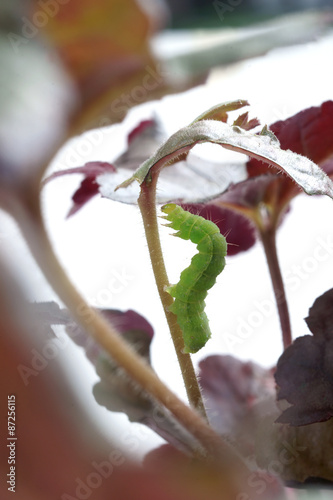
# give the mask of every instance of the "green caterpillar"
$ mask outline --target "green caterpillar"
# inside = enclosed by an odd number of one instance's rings
[[[190,240],[197,245],[198,253],[192,258],[190,266],[181,273],[180,280],[176,285],[170,286],[167,290],[175,300],[170,309],[177,317],[177,321],[182,330],[185,346],[184,353],[194,353],[203,347],[211,336],[208,319],[204,311],[205,304],[204,300],[207,295],[207,291],[215,284],[217,276],[221,273],[225,266],[225,258],[227,250],[226,240],[214,223],[200,216],[191,214],[175,204],[165,204],[161,209],[163,213],[168,214],[164,218],[171,222],[168,226],[179,231],[174,235],[186,240]]]

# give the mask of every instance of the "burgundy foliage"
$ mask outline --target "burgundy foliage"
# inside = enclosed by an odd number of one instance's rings
[[[116,172],[116,168],[110,163],[98,161],[94,161],[92,162],[88,162],[81,167],[77,167],[56,172],[49,176],[44,182],[45,183],[58,177],[70,174],[83,174],[84,178],[79,187],[72,196],[73,205],[68,214],[67,217],[74,215],[79,210],[96,195],[99,194],[99,186],[96,181],[96,177],[107,172]]]
[[[254,227],[246,218],[241,215],[217,205],[213,203],[201,204],[180,204],[184,209],[196,215],[199,215],[215,223],[219,228],[221,233],[226,237],[228,244],[228,248],[227,252],[229,256],[235,255],[252,247],[256,240]]]
[[[332,140],[333,128],[333,101],[328,101],[317,107],[311,107],[300,112],[285,120],[278,121],[269,126],[270,130],[275,134],[279,141],[282,149],[288,149],[296,153],[304,155],[316,163],[320,165],[327,160],[333,155],[333,144]],[[247,164],[248,172],[251,177],[263,173],[267,173],[267,167],[261,162],[254,159],[250,159]]]
[[[199,378],[207,408],[209,419],[215,429],[222,434],[228,433],[233,434],[238,426],[244,425],[245,421],[249,422],[253,416],[253,411],[257,402],[268,394],[273,394],[274,386],[271,370],[266,370],[253,362],[243,362],[229,355],[213,355],[206,358],[199,363]]]
[[[325,421],[333,417],[333,288],[317,298],[310,310],[306,322],[314,336],[307,335],[297,338],[291,346],[283,353],[278,362],[275,377],[278,388],[278,400],[286,399],[291,406],[284,411],[277,421],[295,426],[305,425],[317,422]]]
[[[130,145],[134,139],[139,138],[137,137],[142,137],[142,134],[148,130],[146,129],[155,128],[155,121],[153,120],[142,120],[128,135],[128,145]]]

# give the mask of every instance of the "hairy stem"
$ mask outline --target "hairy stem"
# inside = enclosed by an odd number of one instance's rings
[[[191,358],[189,354],[184,352],[184,342],[181,330],[177,322],[176,315],[168,310],[173,301],[172,297],[165,290],[166,286],[170,286],[167,274],[160,242],[157,217],[156,208],[156,185],[157,175],[155,178],[148,186],[144,182],[141,186],[141,193],[139,199],[139,205],[142,216],[153,270],[157,287],[164,310],[180,367],[189,401],[191,405],[207,419],[198,380],[196,376]]]
[[[292,342],[292,338],[290,320],[288,306],[285,293],[284,285],[281,272],[277,253],[276,242],[276,231],[275,227],[260,230],[261,238],[266,256],[276,301],[282,332],[283,345],[285,350]]]
[[[206,458],[222,460],[227,463],[230,461],[244,471],[244,466],[242,462],[224,440],[216,434],[200,415],[184,403],[166,386],[162,382],[150,367],[102,316],[89,306],[73,285],[56,257],[46,232],[43,222],[39,204],[35,202],[24,205],[18,203],[12,204],[10,211],[15,218],[29,247],[39,266],[52,287],[70,311],[76,321],[93,337],[97,340],[112,357],[139,385],[173,414],[176,419],[194,436],[200,445],[194,445],[194,455]]]

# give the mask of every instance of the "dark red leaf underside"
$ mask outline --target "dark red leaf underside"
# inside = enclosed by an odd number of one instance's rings
[[[213,203],[201,204],[180,204],[184,209],[196,215],[199,215],[215,223],[219,227],[220,231],[226,238],[228,245],[227,255],[231,256],[247,250],[253,246],[256,240],[254,226],[243,216],[232,211],[216,205]]]
[[[72,196],[73,204],[67,216],[70,217],[83,207],[90,200],[99,193],[99,186],[96,182],[96,177],[106,172],[115,173],[117,169],[111,164],[106,162],[96,161],[88,162],[82,166],[55,172],[44,180],[44,184],[61,176],[73,174],[83,174],[84,178],[79,187]]]
[[[291,117],[286,120],[275,122],[269,128],[276,136],[280,142],[281,148],[285,150],[289,150],[307,157],[316,163],[320,165],[327,160],[333,155],[333,101],[327,101],[318,107],[311,107],[300,112]],[[255,159],[251,159],[247,164],[248,173],[251,177],[263,173],[267,173],[267,166]]]
[[[139,137],[145,132],[149,129],[151,128],[155,129],[156,125],[155,121],[153,120],[148,120],[148,119],[140,122],[128,135],[128,145],[130,145],[133,140]]]

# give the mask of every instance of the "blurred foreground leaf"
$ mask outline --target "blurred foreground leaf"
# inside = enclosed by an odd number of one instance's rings
[[[74,89],[55,53],[45,49],[37,39],[28,40],[17,34],[20,11],[9,12],[5,10],[6,4],[0,7],[0,15],[3,8],[0,26],[0,106],[1,110],[0,121],[0,176],[2,195],[7,195],[7,188],[27,188],[26,183],[38,179],[42,169],[62,143],[67,135],[68,124],[77,103]],[[20,37],[18,43],[16,37]]]
[[[49,15],[43,31],[52,45],[57,51],[69,74],[76,83],[81,97],[81,110],[74,123],[72,133],[94,126],[99,126],[122,120],[130,108],[159,94],[164,85],[164,80],[150,52],[149,37],[165,21],[161,18],[157,21],[151,17],[133,0],[71,0],[61,5],[57,5],[53,15]],[[41,9],[40,2],[36,1],[35,13],[32,17]]]

